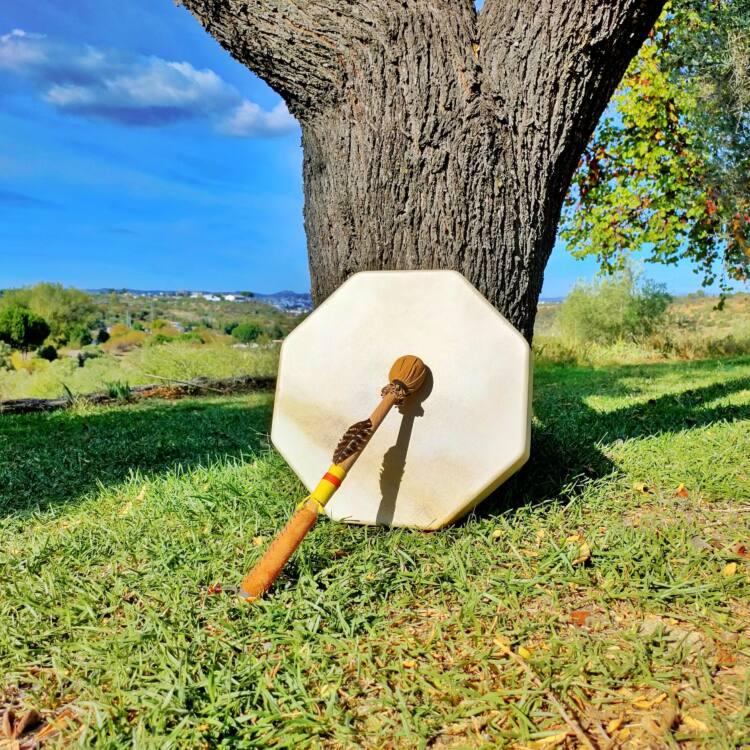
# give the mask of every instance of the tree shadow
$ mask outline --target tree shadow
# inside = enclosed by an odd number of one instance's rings
[[[750,405],[711,405],[715,401],[750,388],[750,377],[742,377],[646,399],[639,403],[605,411],[592,408],[590,398],[639,395],[636,388],[626,386],[627,379],[646,374],[654,378],[679,372],[685,368],[685,363],[671,364],[619,366],[598,370],[560,367],[542,368],[534,400],[535,419],[532,434],[531,456],[526,465],[479,506],[474,516],[484,517],[527,504],[537,504],[562,496],[574,496],[580,485],[609,475],[618,468],[602,450],[620,441],[679,432],[720,422],[750,419]],[[702,369],[699,363],[693,370]]]
[[[147,476],[179,466],[187,468],[223,459],[251,457],[268,445],[267,434],[271,416],[271,395],[266,402],[226,400],[212,398],[173,402],[145,402],[138,405],[81,413],[71,411],[2,417],[0,421],[0,517],[25,514],[72,502],[102,485],[117,484],[138,471]]]
[[[271,397],[259,404],[256,395],[243,399],[209,398],[175,402],[150,402],[121,408],[97,409],[87,414],[72,411],[0,417],[0,517],[22,515],[73,502],[102,485],[115,485],[137,472],[149,476],[181,466],[187,468],[229,458],[251,459],[267,447],[272,408]],[[617,441],[683,431],[722,421],[750,420],[750,404],[728,405],[714,402],[750,387],[750,377],[744,376],[649,399],[633,378],[690,378],[693,373],[715,372],[717,362],[607,367],[599,369],[555,366],[537,368],[534,401],[535,416],[531,456],[525,467],[480,505],[475,514],[485,516],[523,505],[576,494],[578,485],[609,475],[617,468],[603,451]],[[384,456],[378,521],[385,524],[392,520],[411,435],[430,390],[427,386],[419,401],[406,402],[397,440]],[[590,404],[599,397],[641,397],[641,403],[601,411]]]

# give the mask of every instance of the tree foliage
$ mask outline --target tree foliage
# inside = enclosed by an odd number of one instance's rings
[[[61,284],[41,283],[34,286],[6,291],[2,299],[2,306],[23,306],[44,319],[49,325],[51,337],[59,344],[66,344],[72,341],[80,343],[82,332],[95,327],[101,318],[101,310],[91,295],[79,289],[63,287]]]
[[[631,250],[646,250],[647,260],[671,264],[687,258],[710,286],[720,274],[723,287],[747,279],[750,262],[750,4],[744,0],[676,0],[667,6],[651,35],[629,67],[610,108],[585,151],[566,203],[561,234],[576,257],[595,255],[604,270],[622,269]]]
[[[14,348],[26,351],[42,344],[50,332],[50,327],[44,319],[31,311],[27,308],[17,304],[10,304],[0,309],[0,340]]]

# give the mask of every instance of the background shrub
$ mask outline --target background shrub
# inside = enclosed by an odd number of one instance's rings
[[[74,325],[68,330],[67,337],[67,342],[70,347],[75,348],[79,348],[91,344],[93,340],[89,330],[85,325]]]
[[[57,351],[54,346],[48,344],[40,347],[36,352],[36,356],[42,359],[46,360],[50,362],[57,359]]]
[[[12,365],[11,360],[12,349],[6,342],[0,341],[0,370],[8,370],[12,369]]]
[[[242,343],[246,343],[255,342],[264,332],[262,327],[253,323],[242,323],[234,328],[231,335],[236,339]]]
[[[595,279],[592,283],[578,283],[559,308],[558,324],[565,339],[577,343],[609,343],[620,340],[639,341],[651,335],[663,320],[672,299],[663,286],[650,281],[642,281],[628,268],[612,277]]]

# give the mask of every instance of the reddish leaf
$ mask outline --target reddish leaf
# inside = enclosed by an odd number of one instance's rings
[[[720,666],[729,667],[734,666],[736,662],[736,655],[730,650],[721,644],[716,651],[716,661]]]
[[[570,622],[574,625],[581,627],[585,627],[587,619],[591,616],[592,612],[588,610],[575,610],[570,613]]]

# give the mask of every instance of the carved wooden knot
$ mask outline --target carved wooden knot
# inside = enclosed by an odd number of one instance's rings
[[[402,383],[395,381],[397,382],[392,382],[381,389],[381,397],[385,397],[387,395],[392,394],[394,398],[394,403],[397,405],[401,405],[409,392]]]
[[[412,355],[406,355],[396,359],[389,372],[389,383],[381,390],[381,398],[392,394],[395,405],[400,405],[406,397],[420,388],[426,379],[427,369],[421,359]],[[372,421],[368,418],[350,426],[339,442],[333,455],[333,463],[338,464],[355,454],[362,451],[372,435],[373,429]]]

